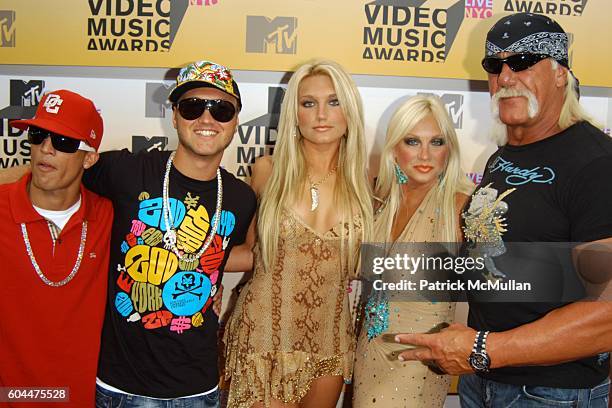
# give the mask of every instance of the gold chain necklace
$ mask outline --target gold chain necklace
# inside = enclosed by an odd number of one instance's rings
[[[317,209],[319,202],[319,193],[318,186],[323,183],[336,172],[337,166],[330,170],[324,178],[315,183],[314,184],[309,173],[307,173],[308,180],[310,185],[311,199],[311,211],[315,211]]]

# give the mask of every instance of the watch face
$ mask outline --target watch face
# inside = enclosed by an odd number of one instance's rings
[[[470,355],[469,362],[470,364],[475,371],[480,372],[484,371],[488,371],[490,364],[490,360],[487,354],[480,353],[474,352]]]

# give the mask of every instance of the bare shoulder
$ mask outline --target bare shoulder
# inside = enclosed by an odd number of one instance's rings
[[[463,209],[467,202],[470,196],[466,194],[457,192],[455,195],[455,207],[456,211],[460,213]]]
[[[265,184],[272,173],[273,165],[272,156],[263,156],[256,159],[252,167],[251,186],[257,195],[259,196],[261,193]]]
[[[254,171],[256,169],[260,171],[267,169],[271,170],[273,165],[272,156],[268,155],[257,157],[253,166]]]

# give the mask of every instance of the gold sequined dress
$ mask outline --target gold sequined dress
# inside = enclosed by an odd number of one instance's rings
[[[308,392],[311,382],[319,376],[340,375],[346,380],[351,380],[355,346],[355,338],[348,297],[349,272],[341,264],[341,228],[345,228],[344,236],[348,235],[348,224],[339,223],[321,236],[290,210],[285,210],[282,215],[278,250],[275,265],[270,273],[265,272],[257,246],[255,250],[255,268],[253,277],[242,290],[225,332],[226,357],[225,378],[231,377],[228,407],[249,407],[256,402],[264,402],[268,407],[273,399],[288,402],[297,402]],[[355,216],[352,221],[357,235],[361,228],[360,218]]]
[[[443,406],[450,385],[451,377],[436,374],[420,362],[411,361],[402,362],[397,359],[399,353],[406,350],[408,346],[395,343],[392,334],[389,339],[383,334],[412,333],[425,333],[442,322],[450,323],[454,320],[455,304],[451,302],[406,301],[400,297],[373,290],[366,307],[364,326],[360,333],[356,353],[353,407],[358,408],[371,407],[398,408],[402,407],[419,408],[439,408]],[[435,188],[431,188],[395,243],[423,242],[440,242],[441,225],[440,214],[435,198]],[[402,271],[385,271],[383,276],[386,281],[399,282],[403,279],[415,280],[415,275],[409,276],[410,272]],[[403,256],[405,252],[398,250],[401,246],[387,242],[387,256],[392,257],[398,253]],[[403,246],[404,250],[414,246]],[[412,256],[421,256],[420,252]],[[417,271],[416,282],[419,279]]]

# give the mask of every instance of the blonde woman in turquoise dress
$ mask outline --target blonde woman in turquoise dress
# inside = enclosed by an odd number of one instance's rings
[[[381,202],[374,223],[374,242],[384,243],[385,256],[392,257],[408,248],[403,243],[435,242],[444,243],[460,241],[459,214],[472,190],[471,184],[461,169],[458,140],[451,121],[440,98],[432,96],[415,96],[399,107],[390,120],[374,194]],[[426,332],[454,320],[455,304],[450,302],[406,301],[399,296],[373,290],[367,303],[364,324],[357,344],[354,380],[354,407],[394,407],[429,408],[442,407],[450,384],[450,376],[437,374],[420,362],[401,362],[397,355],[407,347],[395,342],[383,334]],[[406,271],[385,271],[384,280],[398,282],[402,279],[416,279]]]

